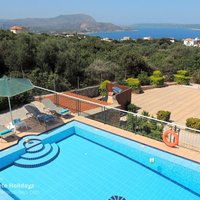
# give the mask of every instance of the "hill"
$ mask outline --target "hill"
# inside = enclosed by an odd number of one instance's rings
[[[36,32],[59,32],[68,31],[85,32],[106,31],[112,31],[121,30],[122,28],[118,26],[111,23],[109,23],[97,22],[95,19],[88,15],[80,14],[75,14],[73,15],[62,15],[52,18],[32,18],[18,19],[14,19],[10,20],[0,19],[0,28],[3,29],[7,29],[11,26],[15,25],[19,25],[27,27],[30,30]]]

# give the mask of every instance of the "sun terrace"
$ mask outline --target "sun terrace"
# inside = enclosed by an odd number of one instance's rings
[[[27,115],[27,111],[22,107],[13,111],[15,117],[21,117],[26,122],[27,128],[23,127],[18,130],[16,135],[4,140],[0,143],[0,149],[2,150],[18,143],[19,139],[27,135],[38,134],[56,127],[73,120],[79,120],[101,128],[105,127],[109,127],[109,131],[118,130],[118,134],[131,139],[136,140],[139,138],[149,145],[158,147],[164,150],[171,152],[187,151],[197,156],[190,158],[197,161],[200,159],[198,152],[200,151],[200,131],[183,126],[174,122],[171,123],[144,116],[140,114],[126,111],[123,108],[127,101],[131,101],[131,90],[127,87],[116,85],[122,88],[121,94],[114,97],[109,97],[109,93],[115,85],[110,84],[107,88],[108,94],[106,101],[81,95],[71,91],[60,93],[36,86],[33,90],[35,94],[40,94],[35,96],[32,102],[37,107],[43,112],[49,113],[48,109],[41,103],[42,99],[50,99],[54,103],[64,108],[68,108],[71,112],[71,115],[66,117],[57,117],[56,122],[51,122],[46,125],[39,123],[33,118]],[[150,134],[145,135],[143,129],[146,127],[140,127],[139,122],[137,126],[133,126],[131,129],[127,127],[127,121],[128,115],[140,119],[155,123],[158,126],[162,126],[162,130],[160,132],[160,138]],[[175,148],[170,148],[165,145],[162,140],[162,133],[167,129],[172,129],[177,131],[179,135],[179,145]],[[9,113],[5,113],[1,115],[1,122],[8,124],[10,121]],[[135,95],[132,95],[133,101],[138,101]],[[188,157],[184,152],[183,155]],[[153,105],[150,102],[149,105]],[[167,88],[173,87],[171,86]]]
[[[92,127],[96,130],[100,130],[105,131],[112,135],[127,139],[133,142],[138,142],[143,149],[145,145],[183,158],[191,160],[199,164],[200,160],[200,131],[183,126],[172,122],[172,123],[159,120],[136,113],[129,112],[123,109],[127,101],[131,102],[131,89],[123,86],[111,84],[107,86],[107,98],[92,98],[69,91],[60,93],[47,89],[36,86],[35,85],[33,90],[35,95],[32,104],[36,106],[41,111],[48,114],[52,114],[42,103],[44,99],[48,99],[56,105],[61,107],[70,111],[70,114],[65,116],[56,116],[55,120],[46,124],[47,125],[40,123],[29,115],[27,115],[27,111],[22,107],[13,111],[13,116],[21,118],[25,125],[16,130],[16,135],[1,140],[0,147],[1,152],[9,152],[9,149],[14,147],[17,145],[22,145],[22,141],[28,145],[31,140],[37,143],[37,136],[41,140],[50,140],[47,138],[43,138],[46,134],[50,134],[68,124],[75,122],[79,122]],[[167,130],[173,130],[178,134],[179,140],[175,148],[168,147],[163,141],[162,134]],[[2,122],[6,123],[10,122],[9,114],[6,113],[1,115]],[[114,96],[112,92],[113,87],[120,89],[119,93]],[[155,163],[154,157],[149,157],[149,163]],[[168,140],[173,141],[173,136],[169,136]],[[83,131],[80,137],[86,138]],[[199,197],[198,190],[193,193]],[[150,125],[147,128],[142,121]],[[18,163],[19,166],[26,164]],[[131,123],[127,121],[132,118]],[[91,132],[89,137],[93,137]],[[83,154],[87,156],[88,152]],[[88,138],[89,141],[94,139]],[[104,145],[103,141],[100,145]],[[116,146],[114,142],[112,146]],[[14,199],[16,197],[11,195]]]

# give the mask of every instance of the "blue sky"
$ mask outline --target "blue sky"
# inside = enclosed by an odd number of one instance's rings
[[[79,13],[88,14],[94,17],[97,21],[110,22],[122,25],[122,24],[145,23],[200,23],[200,0],[0,0],[0,19],[6,19],[32,17],[52,17],[57,16],[61,14],[75,14]]]

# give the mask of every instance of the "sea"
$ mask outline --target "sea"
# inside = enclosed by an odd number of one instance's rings
[[[200,38],[200,28],[198,29],[187,27],[166,27],[160,26],[162,27],[154,26],[156,27],[148,26],[139,26],[129,31],[125,31],[105,32],[100,32],[90,33],[87,35],[93,36],[97,36],[103,38],[107,38],[115,40],[119,40],[125,37],[129,37],[133,39],[141,39],[145,37],[150,37],[154,39],[165,38],[173,38],[179,40],[181,40],[187,38]]]

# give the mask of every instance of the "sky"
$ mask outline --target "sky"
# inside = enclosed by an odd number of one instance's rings
[[[8,19],[34,17],[34,18],[47,17],[54,17],[62,14],[87,14],[93,16],[97,21],[106,22],[111,22],[120,25],[128,25],[138,23],[178,23],[185,24],[187,23],[200,24],[200,0],[0,0],[0,19]]]

